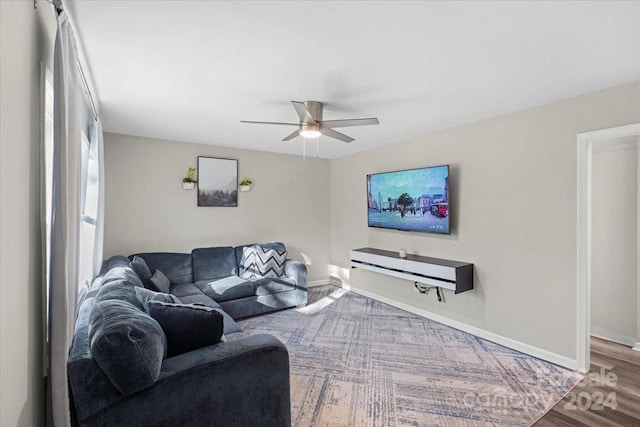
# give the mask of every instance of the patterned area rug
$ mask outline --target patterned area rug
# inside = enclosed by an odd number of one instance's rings
[[[308,307],[286,310],[240,321],[242,329],[248,334],[269,333],[279,338],[289,348],[291,370],[292,418],[294,426],[528,426],[550,409],[579,382],[582,376],[576,373],[360,295],[332,286],[311,288]]]

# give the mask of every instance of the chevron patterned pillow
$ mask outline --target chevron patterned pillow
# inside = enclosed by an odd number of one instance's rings
[[[253,279],[267,277],[276,278],[284,276],[284,265],[287,255],[287,250],[281,252],[271,249],[265,248],[259,245],[256,245],[243,248],[243,269],[242,278]]]

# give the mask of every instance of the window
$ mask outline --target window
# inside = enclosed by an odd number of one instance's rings
[[[82,190],[81,209],[82,217],[80,243],[80,285],[78,290],[80,291],[84,285],[89,285],[95,274],[93,270],[95,238],[96,222],[98,206],[98,180],[99,171],[97,151],[97,143],[91,143],[85,134],[82,135]]]
[[[80,195],[81,223],[78,252],[79,256],[79,280],[77,286],[78,293],[92,281],[95,275],[94,268],[94,259],[97,210],[98,212],[98,179],[99,171],[97,142],[91,141],[91,127],[94,122],[94,117],[90,108],[90,101],[85,97],[85,102],[81,105],[79,119],[82,124],[81,129],[81,170]],[[51,252],[51,221],[53,197],[54,125],[54,103],[53,76],[51,72],[43,66],[43,154],[44,188],[43,195],[45,235],[43,239],[45,248],[45,295],[43,312],[49,320],[48,304],[50,293],[49,279]]]

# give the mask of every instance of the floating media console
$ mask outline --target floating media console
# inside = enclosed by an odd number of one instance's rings
[[[406,258],[401,258],[397,252],[388,251],[371,248],[363,248],[350,251],[351,267],[364,269],[412,281],[446,289],[453,290],[456,294],[473,289],[473,264],[468,263],[408,254]]]

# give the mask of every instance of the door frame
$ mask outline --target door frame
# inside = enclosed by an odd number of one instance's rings
[[[640,123],[577,134],[577,337],[576,341],[577,347],[576,359],[578,371],[585,373],[589,371],[590,363],[591,303],[591,278],[592,202],[591,198],[592,186],[592,157],[594,146],[598,147],[607,144],[616,144],[612,140],[636,136],[640,137]]]

